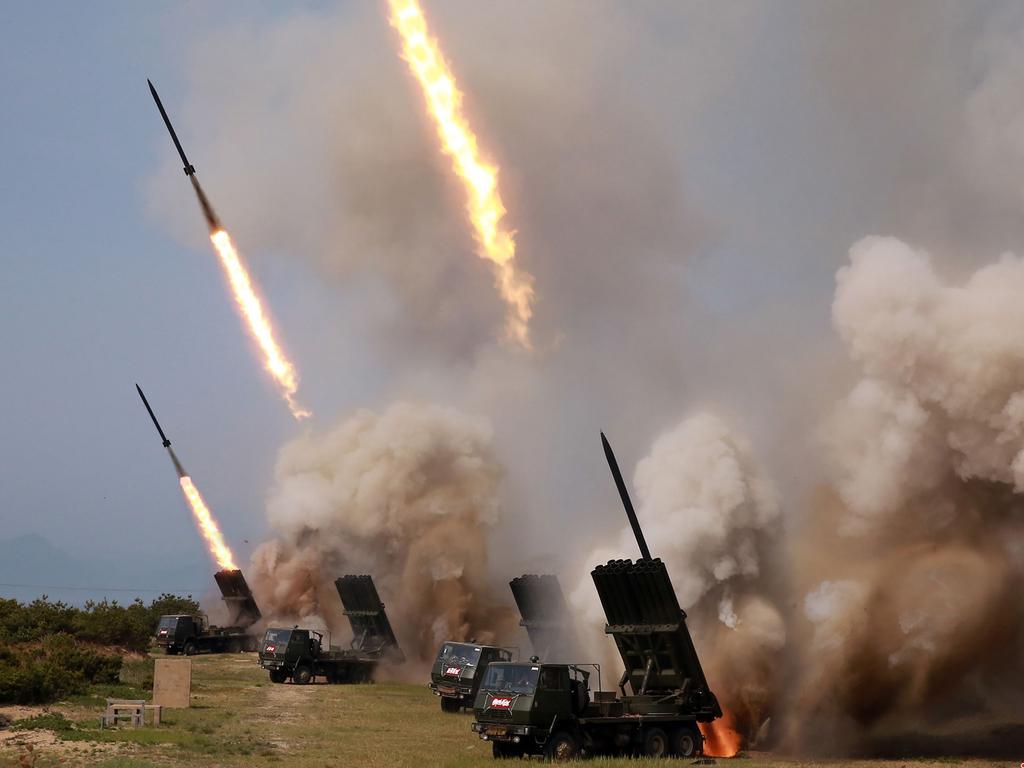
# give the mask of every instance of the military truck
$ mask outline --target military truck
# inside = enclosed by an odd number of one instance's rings
[[[262,617],[241,571],[237,570],[221,570],[214,575],[228,609],[229,625],[224,627],[211,626],[206,616],[201,614],[187,614],[165,615],[160,618],[155,633],[156,646],[164,648],[168,655],[184,654],[237,652],[257,650],[259,637],[251,633],[250,627]]]
[[[260,649],[259,662],[274,683],[283,683],[290,679],[297,684],[308,684],[317,677],[324,677],[328,683],[353,683],[370,681],[378,665],[383,661],[400,664],[404,658],[371,577],[366,575],[348,575],[336,580],[335,585],[353,630],[353,639],[350,648],[324,646],[322,633],[297,627],[268,629]]]
[[[651,557],[610,447],[602,434],[605,451],[643,558],[636,560],[612,560],[595,568],[591,574],[607,619],[606,633],[612,635],[625,668],[616,692],[601,690],[599,666],[591,664],[491,664],[484,675],[474,703],[473,731],[491,744],[495,758],[542,754],[553,760],[568,760],[583,754],[641,754],[652,757],[691,757],[701,753],[703,745],[698,723],[711,722],[723,714],[718,702],[709,687],[664,563]],[[591,692],[589,667],[598,671],[598,690]]]
[[[512,649],[466,642],[445,641],[442,645],[432,668],[430,688],[440,699],[442,712],[458,712],[462,709],[472,707],[485,671],[491,663],[512,661],[514,655]]]
[[[189,656],[201,653],[218,653],[254,651],[258,648],[258,639],[239,627],[222,627],[210,626],[205,615],[194,615],[181,614],[162,616],[158,625],[156,637],[156,646],[164,648],[168,655],[184,654]]]

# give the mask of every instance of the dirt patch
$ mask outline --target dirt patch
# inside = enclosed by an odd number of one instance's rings
[[[73,742],[60,740],[53,731],[45,730],[32,730],[18,731],[7,729],[0,732],[0,755],[25,752],[27,747],[31,747],[34,752],[41,755],[63,758],[72,766],[100,755],[104,757],[134,750],[134,745],[111,742]]]
[[[49,710],[42,707],[20,706],[12,705],[0,707],[0,730],[3,730],[15,721],[31,717]]]

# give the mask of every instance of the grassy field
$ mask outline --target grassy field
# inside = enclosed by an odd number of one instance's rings
[[[103,768],[148,768],[152,766],[219,766],[227,767],[274,766],[312,767],[385,766],[492,766],[489,747],[469,731],[471,716],[441,715],[437,701],[424,686],[386,684],[301,686],[271,684],[250,654],[196,657],[194,661],[192,709],[165,712],[163,726],[99,730],[98,721],[106,696],[147,698],[142,692],[124,688],[103,689],[48,708],[0,708],[0,714],[12,723],[0,731],[0,766],[97,766]],[[973,760],[945,759],[829,763],[834,768],[859,765],[874,768],[917,768],[958,765],[966,768],[1009,764]],[[739,764],[737,768],[813,765],[759,755],[717,762]],[[665,761],[593,760],[585,764],[595,766],[661,764]]]

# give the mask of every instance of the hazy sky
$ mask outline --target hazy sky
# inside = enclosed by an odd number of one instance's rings
[[[285,344],[304,378],[299,394],[323,426],[362,406],[379,407],[397,396],[434,397],[436,384],[415,347],[381,343],[382,315],[401,315],[402,293],[384,290],[371,265],[342,285],[327,277],[310,244],[261,226],[319,184],[316,130],[301,136],[287,116],[301,91],[337,105],[375,97],[416,118],[423,106],[404,78],[382,3],[50,3],[10,4],[0,31],[0,166],[0,308],[0,473],[2,536],[41,533],[59,547],[93,558],[130,551],[156,565],[194,564],[194,585],[206,585],[209,569],[166,457],[133,389],[140,382],[171,440],[243,560],[267,531],[263,505],[278,448],[299,430],[261,369],[233,309],[192,195],[145,85],[152,78],[216,207],[249,261]],[[678,295],[679,347],[661,344],[666,358],[692,356],[688,386],[654,399],[658,412],[641,414],[643,386],[619,385],[551,438],[559,462],[577,441],[576,423],[617,427],[628,472],[659,430],[695,404],[714,399],[737,417],[784,488],[805,481],[807,450],[778,450],[778,440],[808,427],[813,415],[792,416],[834,372],[841,355],[829,326],[833,279],[854,240],[874,233],[916,238],[952,262],[984,261],[1017,244],[1016,203],[998,209],[988,224],[957,225],[955,215],[970,209],[961,158],[967,102],[991,64],[993,30],[1001,20],[1020,20],[993,3],[699,3],[575,4],[579,27],[563,4],[545,30],[544,4],[434,2],[426,10],[482,124],[482,140],[503,162],[513,204],[527,212],[532,180],[526,126],[547,116],[503,114],[503,93],[516,94],[516,68],[500,62],[538,59],[561,66],[558,39],[566,40],[564,70],[570,88],[577,68],[606,66],[608,91],[566,92],[585,106],[640,105],[626,127],[650,126],[673,173],[661,181],[689,238],[667,295]],[[313,65],[355,40],[375,52],[368,60],[384,74]],[[322,195],[309,223],[356,221],[367,212],[346,207],[351,197]],[[619,334],[609,333],[607,350],[594,345],[587,359],[615,367]],[[529,245],[533,220],[525,213],[512,222]],[[498,436],[498,451],[516,480],[513,451]],[[560,258],[537,247],[525,255],[527,262]],[[455,204],[445,225],[458,231],[463,213]],[[283,113],[271,126],[250,119],[251,114]],[[359,125],[360,115],[350,113],[332,128]],[[522,65],[534,92],[545,82]],[[608,490],[582,492],[584,507]],[[457,317],[461,295],[444,297]],[[556,111],[546,131],[564,131]],[[625,306],[607,316],[629,323]],[[644,252],[627,255],[642,271]],[[213,101],[234,106],[203,110]]]

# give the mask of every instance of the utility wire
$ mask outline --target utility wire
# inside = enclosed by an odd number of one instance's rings
[[[164,593],[183,592],[191,593],[204,591],[202,589],[194,588],[183,589],[161,588],[147,588],[145,587],[133,588],[94,587],[90,586],[72,586],[28,584],[0,583],[0,588],[19,588],[65,590],[105,592],[129,592],[133,593],[140,592]]]

